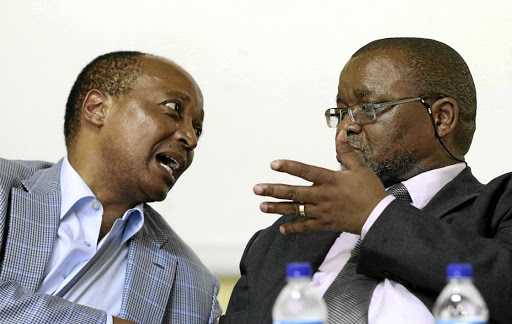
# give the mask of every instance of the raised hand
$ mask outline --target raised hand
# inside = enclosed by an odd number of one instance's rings
[[[342,231],[360,234],[363,225],[371,212],[380,201],[387,195],[384,187],[374,172],[365,164],[359,151],[355,150],[348,141],[346,131],[341,129],[336,147],[339,161],[345,166],[347,170],[334,171],[289,160],[276,160],[271,163],[271,168],[276,171],[283,172],[299,177],[312,183],[312,186],[299,186],[280,184],[257,184],[253,190],[255,194],[287,200],[279,202],[263,202],[260,206],[261,212],[288,215],[300,215],[299,205],[303,204],[305,217],[298,221],[282,225],[279,230],[284,234],[312,231]]]

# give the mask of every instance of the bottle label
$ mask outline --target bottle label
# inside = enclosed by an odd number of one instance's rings
[[[472,320],[456,319],[436,319],[436,324],[487,324],[487,321]]]
[[[324,322],[320,320],[319,321],[315,320],[308,320],[294,319],[291,319],[287,320],[273,320],[273,324],[324,324]]]

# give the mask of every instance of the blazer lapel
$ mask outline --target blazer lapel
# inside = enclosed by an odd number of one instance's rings
[[[441,189],[422,210],[436,217],[441,218],[460,206],[469,201],[476,198],[481,190],[484,188],[484,185],[477,180],[473,175],[470,168],[468,167]],[[450,200],[446,198],[450,196]]]
[[[157,242],[148,235],[146,225],[139,231],[130,242],[128,257],[128,261],[124,291],[123,292],[123,299],[120,313],[120,317],[129,320],[142,323],[161,323],[163,318],[176,275],[176,268],[177,262],[176,258],[164,249],[161,249],[162,243]]]
[[[305,261],[311,263],[314,271],[319,267],[332,245],[339,235],[339,232],[311,232],[289,235],[283,235],[277,232],[279,226],[273,226],[271,231],[266,231],[263,236],[257,239],[262,241],[263,246],[270,246],[269,250],[259,249],[260,252],[257,256],[253,255],[254,262],[261,262],[264,264],[255,266],[261,270],[251,275],[248,279],[251,283],[249,285],[256,288],[249,293],[254,296],[251,298],[259,303],[251,304],[249,313],[256,315],[248,322],[253,323],[264,323],[271,320],[271,312],[261,312],[262,309],[271,310],[276,297],[286,283],[286,265],[290,262],[298,262]],[[297,220],[300,218],[283,218],[284,222]],[[253,245],[260,244],[256,241]]]
[[[43,278],[45,268],[51,254],[55,237],[57,233],[60,216],[60,203],[59,182],[60,162],[51,168],[38,171],[30,178],[23,182],[24,188],[11,188],[11,203],[9,215],[9,227],[5,248],[5,255],[15,257],[8,257],[4,259],[0,276],[0,280],[13,280],[31,291],[35,291]]]

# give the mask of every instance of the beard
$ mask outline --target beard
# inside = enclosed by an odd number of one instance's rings
[[[397,143],[390,141],[383,143],[379,143],[379,151],[385,153],[384,157],[382,153],[376,154],[374,148],[374,143],[365,137],[359,136],[349,136],[348,141],[354,146],[360,150],[364,161],[376,174],[386,188],[410,178],[427,170],[427,168],[421,167],[418,162],[419,160],[413,148],[414,147],[404,147],[397,151]],[[343,164],[340,168],[344,169]]]

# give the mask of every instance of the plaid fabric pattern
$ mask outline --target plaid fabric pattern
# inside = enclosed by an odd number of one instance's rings
[[[121,317],[140,323],[185,323],[189,324],[210,323],[215,323],[221,313],[221,309],[216,297],[218,292],[219,284],[217,280],[206,268],[191,249],[184,243],[159,214],[150,207],[146,205],[144,210],[145,222],[143,227],[131,242],[128,258],[127,279],[121,309]]]
[[[60,206],[59,177],[60,163],[53,165],[49,163],[36,161],[13,161],[0,158],[0,241],[2,245],[0,260],[0,323],[106,323],[106,312],[72,303],[60,298],[34,293],[43,279],[45,267],[50,257],[58,227]],[[217,280],[204,266],[190,249],[174,232],[160,215],[149,206],[145,206],[145,223],[142,229],[130,242],[127,271],[120,317],[143,323],[214,323],[222,311],[216,299],[219,285]]]
[[[0,159],[0,237],[2,241],[2,248],[0,276],[0,323],[65,323],[69,322],[84,323],[106,323],[106,312],[75,304],[56,297],[34,293],[42,278],[45,266],[51,253],[53,242],[57,231],[60,203],[60,196],[58,192],[58,173],[61,165],[53,166],[49,163],[39,162],[12,161]]]

